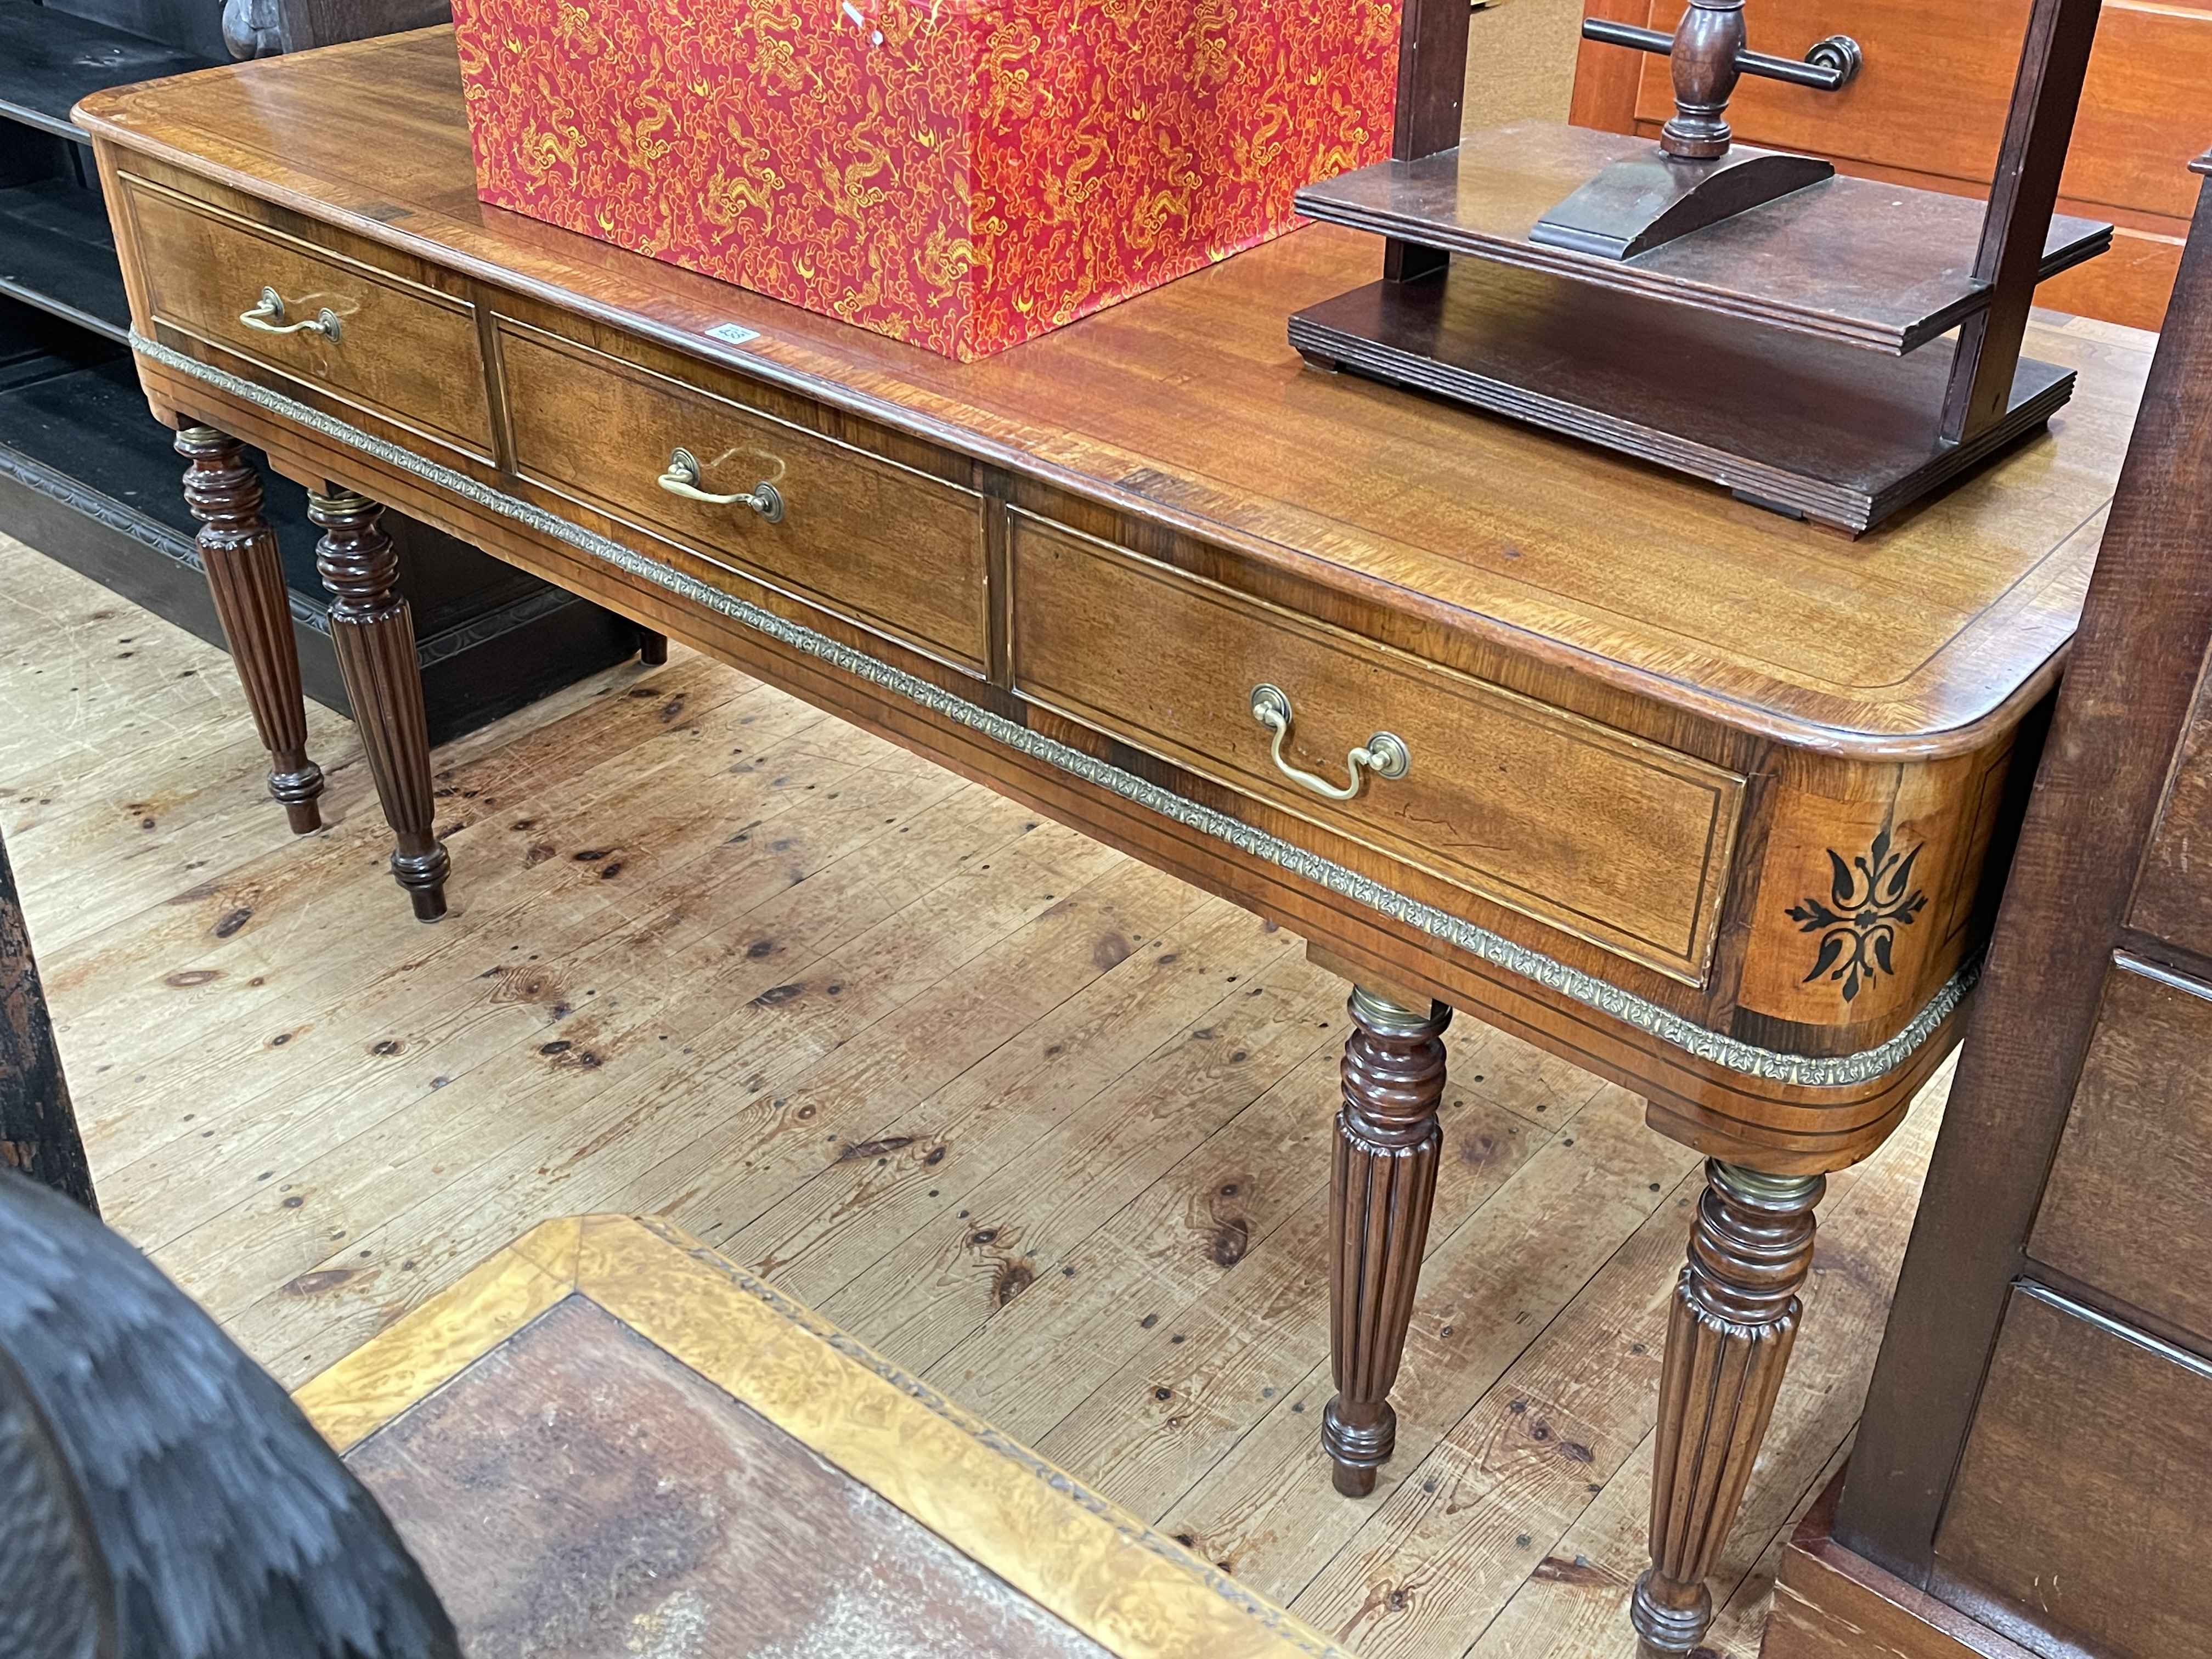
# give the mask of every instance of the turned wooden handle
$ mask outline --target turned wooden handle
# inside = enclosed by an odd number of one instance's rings
[[[1863,52],[1854,38],[1844,33],[1826,37],[1809,48],[1802,60],[1745,49],[1736,55],[1736,65],[1741,73],[1824,91],[1838,91],[1854,82],[1863,67]],[[1601,18],[1586,18],[1582,27],[1583,37],[1594,42],[1625,46],[1659,55],[1669,54],[1674,38],[1662,32]]]
[[[1778,80],[1817,90],[1837,91],[1852,83],[1864,64],[1862,51],[1851,36],[1838,34],[1817,42],[1801,60],[1753,52],[1747,47],[1741,0],[1692,0],[1674,35],[1601,18],[1585,18],[1582,33],[1585,39],[1670,57],[1677,112],[1662,130],[1660,149],[1668,155],[1685,161],[1715,159],[1727,152],[1733,137],[1723,115],[1740,77],[1744,75]]]

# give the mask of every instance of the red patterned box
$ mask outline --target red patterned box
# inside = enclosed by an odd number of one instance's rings
[[[1387,155],[1393,117],[1401,0],[455,0],[453,9],[483,199],[962,359],[989,355],[1290,229],[1297,187]]]

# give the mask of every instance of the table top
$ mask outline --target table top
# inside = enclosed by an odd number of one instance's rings
[[[469,1653],[577,1656],[642,1651],[771,1656],[897,1653],[918,1659],[1348,1659],[1344,1651],[688,1237],[659,1221],[604,1215],[544,1223],[298,1392],[298,1402],[383,1504],[449,1608]]]
[[[1178,528],[1309,580],[1735,726],[1817,749],[1881,757],[1957,752],[1985,743],[2048,690],[2071,635],[2146,371],[2151,337],[2106,326],[2042,319],[2030,330],[2029,354],[2081,370],[2075,398],[2041,436],[1942,497],[1855,541],[1732,501],[1719,491],[1588,447],[1360,380],[1307,368],[1285,340],[1288,315],[1374,278],[1381,253],[1376,238],[1323,225],[1305,228],[993,358],[965,366],[478,202],[452,34],[436,28],[116,90],[85,100],[76,118],[99,139],[145,153],[447,268],[560,305]],[[759,334],[733,347],[705,331],[731,323]]]

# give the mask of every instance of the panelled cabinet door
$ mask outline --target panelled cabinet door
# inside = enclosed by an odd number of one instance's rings
[[[2124,957],[2109,975],[2097,1026],[2028,1245],[2028,1255],[2073,1279],[2089,1284],[2212,1346],[2212,988]]]
[[[2014,1289],[1947,1515],[1935,1543],[1938,1566],[2009,1601],[2047,1629],[2073,1636],[2092,1654],[2130,1659],[2201,1659],[2212,1624],[2212,1571],[2207,1571],[2203,1541],[2212,1530],[2212,1486],[2202,1475],[2212,1463],[2212,1364],[2108,1322],[2071,1310],[2030,1285]]]

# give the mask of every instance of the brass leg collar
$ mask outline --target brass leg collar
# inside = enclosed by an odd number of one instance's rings
[[[1449,1022],[1451,1011],[1446,1004],[1432,1003],[1425,1012],[1407,1007],[1382,994],[1355,983],[1350,997],[1351,1012],[1364,1027],[1380,1035],[1413,1036],[1433,1036],[1441,1033]]]

